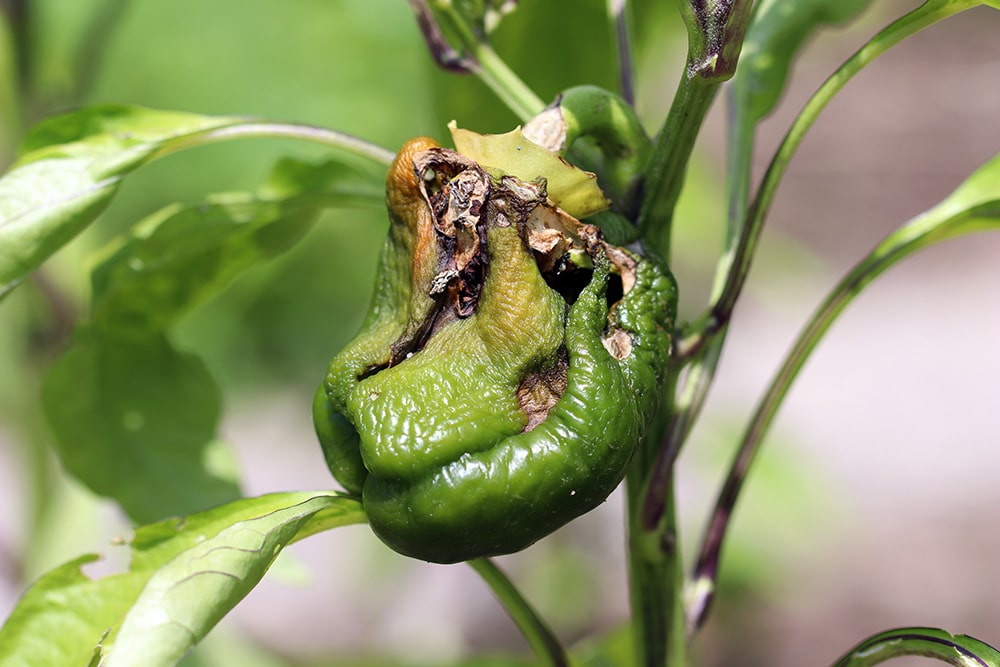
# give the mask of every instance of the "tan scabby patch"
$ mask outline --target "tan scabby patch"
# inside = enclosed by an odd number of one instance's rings
[[[606,335],[601,337],[601,341],[606,350],[616,359],[621,360],[626,358],[631,355],[633,347],[633,341],[631,336],[628,332],[621,329],[614,329]]]
[[[554,366],[545,370],[527,375],[522,381],[517,390],[517,397],[522,411],[527,415],[528,421],[524,428],[524,433],[530,431],[544,421],[567,387],[568,358],[562,354],[558,363]]]

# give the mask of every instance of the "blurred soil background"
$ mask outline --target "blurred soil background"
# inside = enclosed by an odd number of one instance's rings
[[[935,625],[1000,644],[1000,388],[1000,233],[957,239],[916,255],[874,282],[845,312],[802,373],[780,414],[739,508],[723,566],[722,593],[697,648],[706,666],[774,667],[829,664],[862,637],[896,625]],[[0,160],[8,161],[23,127],[39,117],[84,103],[117,102],[219,114],[247,114],[330,126],[394,148],[413,135],[444,137],[448,119],[481,131],[505,131],[517,123],[475,80],[442,75],[430,63],[406,5],[401,0],[272,2],[32,0],[22,118],[0,103]],[[825,111],[796,156],[781,188],[705,414],[680,462],[683,545],[692,550],[743,424],[802,323],[839,277],[888,232],[940,200],[1000,147],[1000,12],[982,8],[964,13],[901,44],[859,75]],[[67,325],[86,315],[88,288],[84,266],[95,250],[147,213],[174,201],[197,202],[206,193],[253,187],[281,154],[323,158],[318,148],[270,139],[207,148],[165,159],[132,176],[105,217],[0,306],[0,619],[10,611],[27,582],[46,569],[88,551],[108,552],[111,539],[130,530],[118,511],[58,472],[36,404],[44,371],[69,343]],[[293,252],[237,281],[221,299],[191,315],[174,335],[184,347],[202,353],[226,392],[224,438],[234,446],[248,494],[332,486],[310,426],[309,402],[329,357],[354,334],[366,307],[385,216],[343,210],[330,213]],[[527,651],[513,626],[471,569],[414,563],[391,554],[362,527],[350,527],[301,542],[188,663],[192,665],[301,666],[380,664],[391,657],[405,664],[446,664],[476,651],[491,654]],[[567,642],[618,626],[628,618],[620,493],[596,511],[503,564]],[[498,50],[546,100],[562,88],[586,82],[615,86],[601,1],[525,0],[495,35]],[[681,283],[683,316],[695,317],[707,296],[722,228],[721,177],[725,130],[721,103],[707,122],[689,180],[673,264]],[[759,172],[801,105],[832,69],[883,25],[917,3],[883,0],[850,27],[828,31],[805,48],[782,104],[759,134]],[[654,132],[674,91],[685,47],[673,5],[637,1],[641,112]]]

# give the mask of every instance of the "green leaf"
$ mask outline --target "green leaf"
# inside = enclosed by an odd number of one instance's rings
[[[162,333],[139,337],[87,329],[78,332],[76,345],[53,366],[43,387],[43,408],[55,436],[54,444],[65,468],[96,493],[116,499],[133,520],[142,523],[201,509],[240,497],[224,445],[215,439],[221,404],[218,388],[200,358],[176,351]]]
[[[256,265],[286,251],[307,232],[324,206],[384,205],[384,188],[380,178],[377,184],[341,164],[330,162],[314,165],[287,159],[278,164],[266,183],[253,195],[240,193],[214,196],[207,203],[192,207],[170,206],[141,222],[125,238],[112,244],[105,252],[106,257],[93,273],[94,303],[92,317],[95,326],[143,332],[165,330],[183,314],[222,291],[234,278]]]
[[[89,664],[97,646],[101,645],[106,667],[126,665],[172,666],[257,584],[279,552],[290,543],[327,529],[366,521],[359,500],[345,496],[301,492],[268,495],[239,501],[181,519],[173,519],[138,528],[131,544],[132,561],[128,571],[93,581],[80,568],[98,558],[94,555],[80,557],[44,575],[29,589],[0,631],[0,667],[22,666],[55,667]]]
[[[816,32],[824,27],[842,24],[852,19],[870,4],[872,0],[760,0],[754,10],[753,18],[745,39],[734,83],[734,93],[740,105],[746,105],[753,120],[759,120],[768,115],[777,103],[784,89],[791,65],[802,46]]]
[[[56,448],[66,468],[96,493],[115,498],[135,521],[143,523],[232,500],[240,495],[230,465],[225,467],[226,449],[216,438],[221,399],[214,381],[198,357],[176,351],[164,333],[181,315],[215,295],[241,273],[289,248],[308,230],[322,207],[333,204],[383,203],[383,187],[336,163],[308,164],[285,159],[255,195],[237,194],[216,197],[211,203],[190,208],[170,207],[140,223],[124,239],[113,243],[93,275],[94,299],[91,323],[77,334],[77,343],[52,369],[44,387],[44,408],[55,435]]]
[[[891,234],[852,272],[854,289],[858,290],[891,265],[914,251],[946,239],[973,232],[1000,228],[1000,153],[982,165],[944,200]]]
[[[177,149],[197,135],[243,122],[235,117],[214,117],[115,105],[92,107],[44,121],[30,132],[21,146],[21,156],[10,172],[0,179],[0,298],[84,228],[106,207],[124,176],[159,155]]]
[[[861,642],[838,661],[833,667],[870,667],[897,657],[910,656],[919,656],[931,658],[959,667],[1000,667],[1000,652],[987,644],[966,635],[953,635],[943,630],[932,628],[913,627],[896,629],[877,634]]]
[[[635,638],[632,625],[624,625],[613,630],[604,636],[588,638],[578,646],[574,647],[572,654],[572,664],[579,667],[627,667],[636,664]]]

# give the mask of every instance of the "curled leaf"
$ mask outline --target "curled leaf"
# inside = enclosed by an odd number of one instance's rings
[[[508,133],[493,135],[483,135],[469,130],[458,128],[453,120],[449,125],[457,152],[474,160],[484,167],[496,169],[528,182],[542,178],[546,181],[548,197],[559,207],[574,217],[582,219],[608,208],[612,204],[598,186],[595,174],[578,169],[557,154],[525,138],[520,127]]]
[[[990,645],[966,635],[956,635],[934,628],[913,627],[896,629],[877,634],[861,642],[835,663],[834,667],[870,667],[902,656],[918,656],[930,658],[958,667],[1000,667],[1000,653]]]

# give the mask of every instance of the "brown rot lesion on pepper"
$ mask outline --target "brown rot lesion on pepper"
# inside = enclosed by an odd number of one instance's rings
[[[518,387],[517,396],[520,407],[528,418],[522,432],[529,432],[543,422],[561,397],[568,385],[567,374],[569,366],[566,350],[562,348],[556,365],[526,375]]]
[[[426,307],[410,323],[403,335],[392,344],[389,362],[376,370],[395,365],[418,351],[435,332],[452,321],[470,316],[476,310],[491,260],[486,236],[488,227],[515,227],[532,253],[543,279],[570,304],[589,281],[596,253],[604,253],[611,262],[614,279],[610,298],[620,298],[634,283],[635,262],[625,252],[605,242],[598,227],[580,221],[558,207],[548,198],[546,181],[542,178],[525,182],[510,174],[492,173],[468,157],[421,138],[409,142],[400,153],[390,175],[389,206],[410,213],[417,192],[425,207],[422,215],[411,216],[417,224],[413,263],[414,291],[426,299]],[[629,346],[615,342],[616,357]],[[611,335],[609,341],[620,340],[620,336]]]
[[[517,551],[602,502],[619,483],[653,410],[670,339],[676,294],[669,274],[653,259],[607,242],[599,227],[580,220],[554,201],[552,192],[582,216],[606,207],[606,199],[593,189],[593,179],[555,158],[537,157],[517,175],[483,160],[507,161],[486,139],[482,161],[421,138],[406,143],[388,172],[387,203],[391,220],[371,308],[360,333],[332,360],[313,409],[318,433],[331,472],[352,493],[361,494],[373,531],[390,546],[405,554],[442,563]],[[520,155],[524,137],[504,134],[505,151]]]

